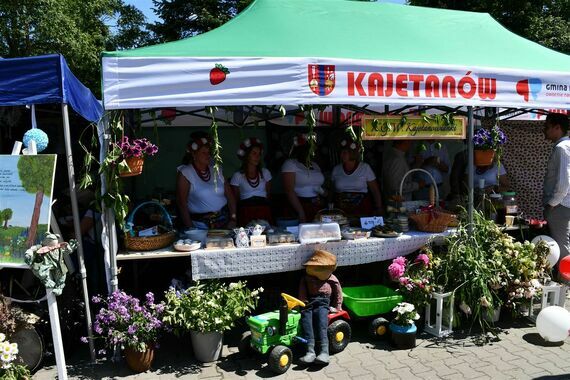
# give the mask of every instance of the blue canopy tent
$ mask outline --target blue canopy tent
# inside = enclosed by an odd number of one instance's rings
[[[67,166],[75,234],[78,241],[78,258],[82,279],[89,337],[91,338],[91,316],[89,308],[85,266],[83,256],[83,248],[81,243],[79,218],[69,123],[68,105],[86,120],[97,123],[102,117],[103,113],[102,105],[88,89],[71,72],[63,56],[58,54],[41,56],[20,58],[0,59],[0,106],[26,106],[31,105],[60,103],[62,112]],[[59,378],[63,379],[67,378],[65,363],[61,342],[56,342],[60,335],[55,296],[48,291],[48,304],[58,370]],[[92,339],[90,339],[90,349],[93,360],[95,355]]]

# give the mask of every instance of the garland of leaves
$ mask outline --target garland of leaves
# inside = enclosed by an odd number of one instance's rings
[[[128,214],[130,198],[124,193],[122,184],[119,173],[129,172],[128,165],[122,157],[122,152],[117,143],[124,136],[124,130],[122,120],[123,116],[121,112],[111,112],[106,115],[109,121],[109,134],[111,138],[105,158],[100,163],[92,153],[99,147],[99,141],[97,131],[97,127],[94,123],[90,125],[92,134],[90,142],[90,149],[83,144],[82,139],[83,133],[90,129],[85,129],[79,140],[80,147],[85,151],[84,166],[81,180],[80,181],[80,189],[86,189],[92,185],[96,185],[96,193],[97,207],[102,203],[106,208],[110,208],[114,211],[116,221],[121,229],[125,229],[125,220]],[[102,187],[99,179],[100,175],[104,175],[106,182],[106,190],[104,194],[102,192]],[[93,163],[99,166],[96,177],[93,171]]]
[[[218,129],[218,125],[215,116],[215,112],[217,111],[217,107],[206,107],[205,109],[206,113],[210,115],[212,120],[210,127],[210,133],[212,137],[211,153],[214,163],[214,171],[216,174],[214,178],[215,185],[217,180],[217,176],[220,172],[223,161],[221,155],[222,147],[219,140]]]

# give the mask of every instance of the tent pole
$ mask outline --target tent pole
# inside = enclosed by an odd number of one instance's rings
[[[70,193],[70,197],[72,209],[74,230],[77,241],[77,253],[80,273],[81,275],[87,326],[87,332],[89,340],[90,355],[92,362],[96,360],[95,350],[92,333],[92,324],[88,291],[87,284],[87,277],[84,260],[79,214],[77,199],[75,179],[70,132],[68,110],[68,105],[64,103],[61,104],[62,110],[65,145]]]
[[[102,214],[104,230],[104,239],[103,244],[105,252],[105,260],[107,279],[107,288],[110,293],[118,290],[117,270],[116,259],[116,240],[115,217],[113,210],[102,205]],[[98,125],[98,137],[100,145],[100,150],[99,154],[101,163],[104,160],[108,152],[110,136],[108,133],[108,117],[104,116]],[[101,173],[101,194],[105,194],[107,190],[107,180],[105,174]]]
[[[474,168],[473,145],[474,127],[473,106],[468,106],[468,128],[467,133],[468,155],[468,212],[468,231],[469,235],[473,235],[473,217],[474,195]]]

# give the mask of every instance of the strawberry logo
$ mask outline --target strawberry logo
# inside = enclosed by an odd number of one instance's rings
[[[210,83],[213,85],[217,85],[221,83],[226,79],[226,74],[227,76],[230,72],[227,68],[220,64],[215,64],[215,66],[210,72]]]

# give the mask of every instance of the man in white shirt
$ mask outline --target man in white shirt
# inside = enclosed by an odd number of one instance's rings
[[[568,117],[562,114],[555,114],[551,113],[547,117],[545,122],[544,131],[545,138],[555,144],[550,155],[544,180],[543,194],[544,214],[548,224],[552,238],[556,240],[560,248],[560,259],[568,255],[570,248],[570,140],[568,136],[568,128],[569,124]]]

